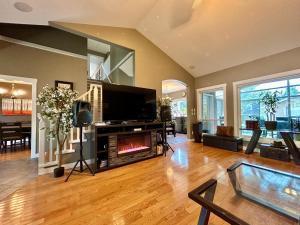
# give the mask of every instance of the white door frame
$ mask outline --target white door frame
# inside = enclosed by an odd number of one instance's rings
[[[199,96],[202,96],[202,92],[207,91],[221,90],[221,88],[224,92],[224,124],[226,127],[227,123],[227,94],[226,88],[227,90],[227,85],[225,82],[224,84],[216,85],[203,88],[196,89],[196,97],[197,105],[196,103],[197,109],[197,120],[199,120],[199,122],[202,118],[202,97]]]
[[[37,137],[37,109],[36,105],[37,95],[37,79],[24,77],[15,76],[5,75],[0,74],[0,82],[1,80],[1,79],[12,82],[20,81],[32,85],[32,102],[31,129],[31,158],[38,158],[38,155],[36,147]]]

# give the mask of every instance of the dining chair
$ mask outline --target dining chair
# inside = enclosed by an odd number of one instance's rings
[[[21,147],[25,148],[25,140],[24,136],[21,132],[21,123],[19,122],[10,122],[8,123],[0,123],[0,148],[3,153],[3,151],[6,152],[7,150],[8,142],[10,142],[10,147],[11,151],[16,150],[16,146],[18,143]]]

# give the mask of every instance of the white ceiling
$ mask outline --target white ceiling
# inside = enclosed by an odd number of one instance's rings
[[[0,22],[5,22],[39,24],[46,24],[50,21],[59,21],[135,28],[149,39],[192,74],[196,77],[248,62],[260,58],[295,48],[300,46],[300,0],[142,0],[88,0],[53,0],[49,1],[41,0],[25,0],[33,8],[32,12],[21,12],[15,9],[13,5],[17,1],[9,0],[1,0],[0,5]]]
[[[183,91],[187,89],[186,85],[179,81],[175,80],[165,80],[163,81],[162,82],[162,92],[163,94],[167,94],[180,91]]]

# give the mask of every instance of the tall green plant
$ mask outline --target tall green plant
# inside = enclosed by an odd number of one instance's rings
[[[164,96],[166,97],[161,97],[157,102],[157,118],[160,118],[161,115],[160,114],[161,108],[165,106],[169,106],[171,110],[172,108],[172,104],[171,106],[172,100],[172,98],[168,96]]]
[[[261,102],[264,104],[265,108],[265,112],[267,117],[267,121],[274,121],[276,120],[275,116],[276,114],[276,110],[278,106],[279,99],[278,95],[281,93],[277,91],[273,92],[267,91],[269,92],[262,93],[261,96],[260,102]]]
[[[72,126],[72,107],[73,103],[78,96],[78,92],[70,89],[64,88],[50,88],[47,84],[38,95],[37,103],[42,108],[40,109],[42,118],[48,121],[55,126],[50,126],[46,128],[47,130],[47,134],[48,138],[56,138],[59,147],[58,152],[59,158],[58,162],[58,166],[61,167],[62,161],[62,150],[65,142]]]
[[[172,98],[168,96],[167,96],[160,98],[159,102],[159,106],[171,106],[172,100]]]

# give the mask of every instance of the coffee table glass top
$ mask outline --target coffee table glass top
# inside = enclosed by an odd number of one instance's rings
[[[300,177],[295,175],[247,163],[239,162],[230,167],[224,175],[215,180],[211,180],[188,194],[192,199],[210,211],[226,220],[231,217],[236,217],[237,224],[256,224],[267,225],[300,224],[299,220],[300,216]],[[192,198],[197,195],[201,198]],[[211,206],[215,208],[210,209]],[[221,213],[219,216],[218,211]]]

